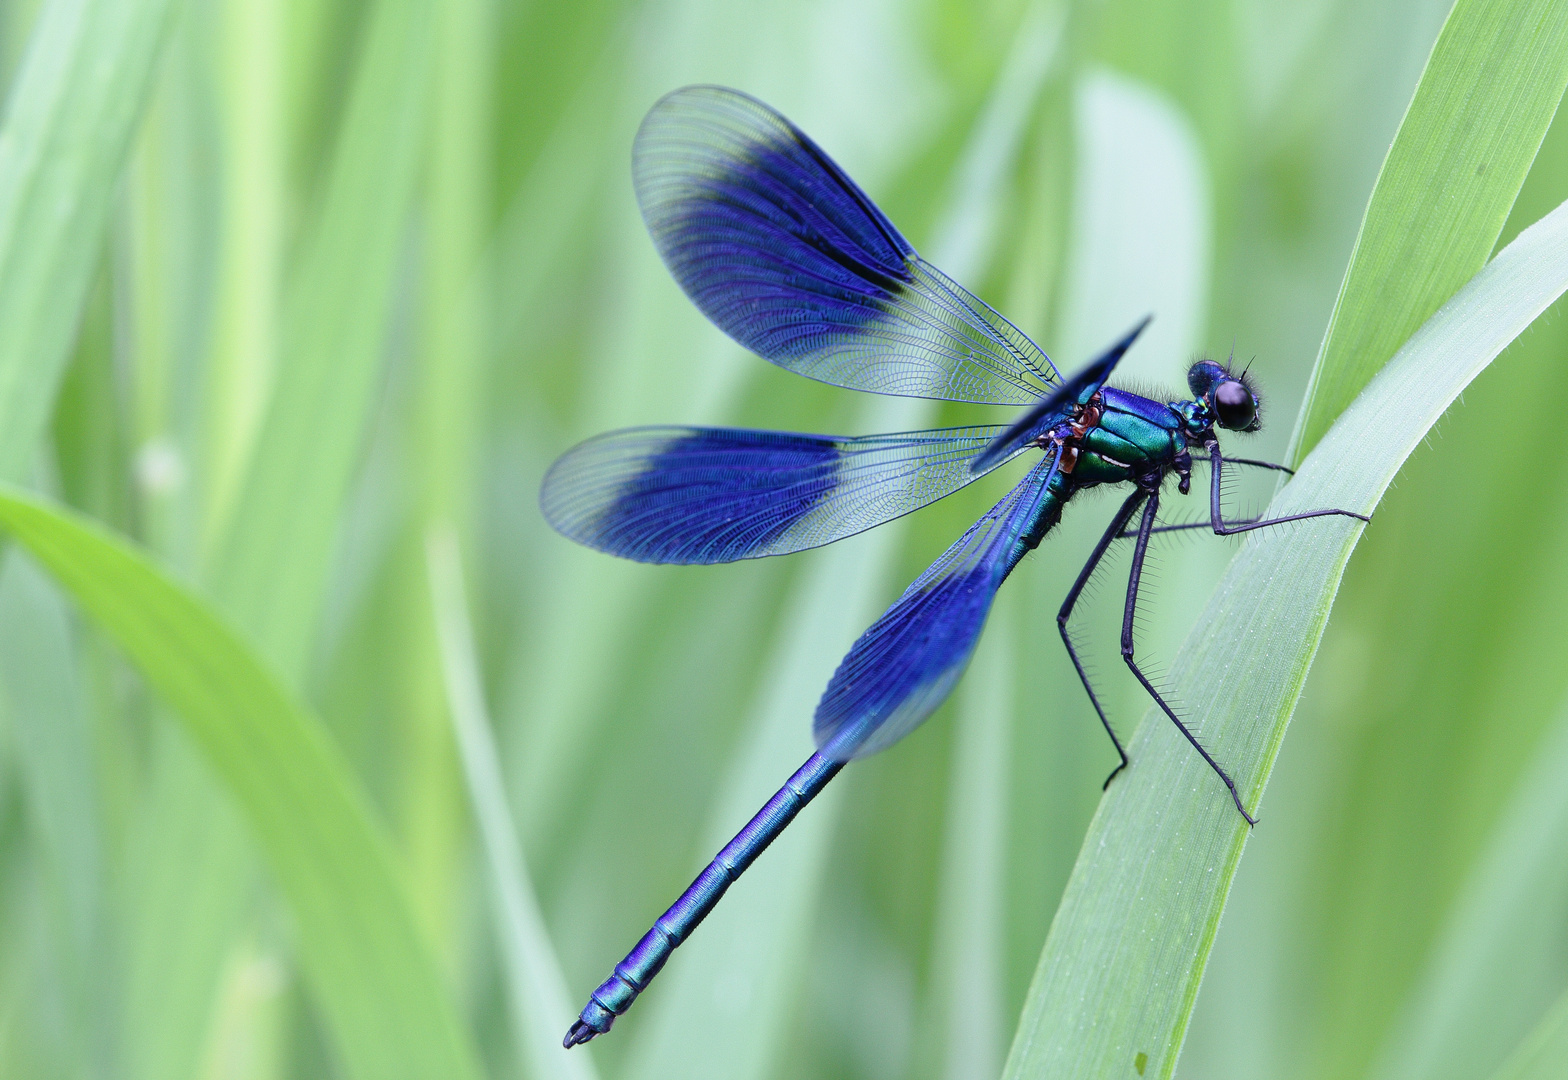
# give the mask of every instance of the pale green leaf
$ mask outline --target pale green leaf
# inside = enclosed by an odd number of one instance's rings
[[[146,789],[129,820],[125,848],[129,872],[116,910],[124,960],[120,990],[119,1051],[125,1075],[132,1080],[160,1080],[193,1076],[214,1019],[214,1001],[235,934],[254,895],[259,874],[258,863],[234,801],[224,796],[220,780],[173,719],[160,715],[149,748]]]
[[[348,1073],[361,1078],[477,1077],[479,1066],[415,922],[386,843],[355,780],[318,723],[208,606],[99,525],[15,489],[0,490],[0,526],[32,553],[117,643],[175,712],[241,807],[290,907],[300,939],[300,958]]]
[[[216,272],[212,343],[208,352],[201,447],[203,499],[200,541],[208,546],[219,538],[233,511],[270,398],[278,360],[278,319],[283,281],[286,197],[285,85],[284,49],[289,6],[282,0],[227,0],[219,5],[214,44],[204,43],[218,53],[222,80],[217,94],[225,137],[219,233],[221,260]]]
[[[1516,3],[1457,0],[1442,30],[1377,181],[1301,409],[1290,453],[1292,464],[1309,452],[1347,405],[1403,343],[1490,255],[1568,83],[1568,5],[1559,0],[1526,0]]]
[[[1129,750],[1133,765],[1112,786],[1097,813],[1048,938],[1019,1026],[1005,1076],[1118,1075],[1141,1064],[1148,1076],[1171,1076],[1227,894],[1249,832],[1213,773],[1169,723],[1153,716],[1140,727]],[[1346,562],[1363,526],[1348,519],[1328,519],[1249,535],[1175,662],[1170,678],[1207,749],[1232,769],[1244,801],[1255,809],[1317,647]],[[1344,414],[1266,511],[1272,516],[1331,506],[1370,513],[1405,459],[1474,376],[1568,287],[1568,207],[1567,203],[1521,234],[1416,333]]]

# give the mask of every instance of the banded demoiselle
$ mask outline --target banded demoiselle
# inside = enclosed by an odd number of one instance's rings
[[[1075,492],[1101,484],[1132,485],[1058,611],[1060,636],[1121,761],[1106,784],[1129,762],[1082,665],[1067,623],[1097,564],[1118,538],[1135,541],[1121,633],[1121,653],[1132,674],[1223,782],[1241,815],[1254,824],[1232,780],[1152,684],[1135,659],[1134,622],[1145,555],[1153,533],[1205,527],[1223,536],[1306,518],[1359,514],[1332,508],[1274,519],[1226,520],[1221,511],[1221,476],[1225,463],[1290,471],[1267,462],[1223,457],[1215,429],[1249,433],[1260,428],[1257,394],[1247,377],[1204,359],[1188,370],[1189,400],[1161,401],[1104,385],[1147,319],[1073,377],[1064,379],[1036,344],[990,307],[924,260],[864,193],[810,138],[770,107],[734,89],[698,85],[673,92],[654,105],[635,136],[634,186],[648,230],[668,268],[694,303],[732,339],[781,367],[837,386],[883,394],[1028,407],[1016,423],[842,438],[773,431],[664,426],[612,431],[571,448],[548,471],[540,497],[544,515],[566,537],[608,553],[649,563],[717,563],[804,550],[855,534],[940,499],[1017,456],[1038,451],[1039,459],[1016,486],[933,563],[855,643],[828,682],[813,719],[817,750],[716,857],[596,990],[563,1041],[568,1048],[608,1031],[744,870],[849,760],[882,750],[912,731],[948,696],[968,663],[997,590],[1023,556],[1039,545]],[[1208,521],[1158,525],[1161,487],[1174,474],[1181,495],[1190,490],[1193,450],[1207,458],[1211,474]]]

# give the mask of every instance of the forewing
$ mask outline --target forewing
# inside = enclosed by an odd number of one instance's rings
[[[718,87],[694,85],[659,100],[644,120],[635,142],[632,174],[648,230],[672,274],[702,311],[737,342],[782,367],[835,385],[893,395],[1008,404],[1034,402],[1056,382],[1055,368],[1034,343],[988,306],[924,261],[853,181],[812,141],[777,112],[745,94]]]
[[[1042,517],[1056,509],[1049,487],[1056,465],[1054,457],[1037,464],[1018,485],[947,550],[855,643],[833,676],[815,712],[814,733],[820,752],[839,761],[876,753],[909,733],[939,706],[962,675],[980,635],[997,589],[1025,552],[1023,539]]]
[[[583,442],[562,456],[550,469],[542,485],[541,504],[545,517],[561,534],[588,546],[637,561],[660,563],[715,563],[785,553],[826,544],[927,505],[972,481],[971,458],[1002,429],[994,425],[847,438],[755,430],[662,426],[615,431]]]

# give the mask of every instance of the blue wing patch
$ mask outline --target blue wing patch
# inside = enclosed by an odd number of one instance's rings
[[[745,347],[782,367],[827,383],[884,394],[1006,404],[1036,402],[1057,380],[1055,369],[1035,344],[1004,318],[921,258],[871,201],[816,144],[773,109],[732,89],[698,85],[675,91],[653,106],[638,132],[633,155],[634,182],[647,227],[673,276],[709,319]]]
[[[662,426],[619,430],[588,440],[564,454],[549,470],[541,491],[541,508],[552,526],[570,539],[619,556],[654,563],[716,563],[790,552],[819,546],[864,530],[933,502],[976,479],[969,462],[1002,429],[996,425],[847,438],[752,430]]]
[[[1056,473],[1055,455],[1036,464],[1023,480],[959,539],[855,642],[830,681],[815,713],[814,734],[820,753],[839,761],[862,757],[886,748],[912,731],[944,701],[966,668],[999,586],[1060,510],[1060,497],[1050,489]]]

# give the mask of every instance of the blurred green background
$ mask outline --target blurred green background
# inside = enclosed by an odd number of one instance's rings
[[[1004,476],[835,549],[720,568],[637,567],[577,548],[548,531],[535,506],[542,471],[568,445],[611,426],[717,422],[845,433],[993,419],[980,407],[877,402],[773,370],[708,326],[665,272],[642,229],[630,185],[629,149],[639,118],[662,93],[691,81],[733,84],[785,111],[856,177],[927,256],[975,289],[1072,369],[1150,310],[1157,320],[1124,365],[1124,385],[1177,388],[1197,353],[1251,360],[1268,410],[1248,456],[1281,457],[1376,173],[1449,6],[1441,0],[1094,1],[764,0],[40,0],[3,6],[0,51],[15,120],[59,83],[74,93],[102,70],[89,52],[51,54],[80,25],[118,27],[104,54],[143,48],[145,77],[104,98],[127,139],[96,158],[65,140],[108,211],[84,242],[82,288],[42,293],[27,313],[71,331],[41,448],[10,449],[5,470],[137,539],[214,602],[318,713],[372,799],[445,986],[490,1076],[963,1079],[997,1076],[1051,916],[1114,757],[1060,649],[1053,615],[1112,505],[1089,496],[1007,586],[967,681],[930,723],[890,752],[851,767],[741,883],[615,1033],[567,1057],[549,1044],[649,922],[810,750],[810,707],[858,631],[1006,487]],[[1568,479],[1550,442],[1568,408],[1568,331],[1548,316],[1483,375],[1405,470],[1355,555],[1232,896],[1177,1074],[1201,1078],[1488,1077],[1568,986],[1568,664]],[[0,574],[0,1076],[252,1079],[344,1075],[342,1051],[302,974],[293,922],[229,793],[118,652],[15,551]],[[1160,546],[1141,650],[1160,672],[1230,554],[1226,542],[1201,536]],[[1123,562],[1111,561],[1082,617],[1084,640],[1124,734],[1145,710],[1115,653]],[[1568,196],[1568,129],[1550,131],[1502,242]],[[463,573],[476,652],[442,654],[431,566]],[[457,748],[447,682],[474,660],[494,737]],[[487,847],[470,810],[490,769],[506,787]],[[1238,507],[1262,507],[1268,480],[1237,483]]]

